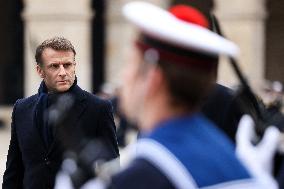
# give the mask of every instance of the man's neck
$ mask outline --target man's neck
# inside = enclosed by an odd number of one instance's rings
[[[189,110],[188,108],[184,107],[174,106],[169,103],[165,103],[168,101],[165,101],[161,99],[162,100],[156,100],[156,101],[149,104],[149,108],[145,107],[146,108],[142,111],[145,112],[141,115],[139,123],[141,127],[144,132],[150,132],[157,127],[159,123],[172,118],[177,117],[184,115],[188,115],[192,114],[195,110]],[[156,104],[151,104],[154,103]]]

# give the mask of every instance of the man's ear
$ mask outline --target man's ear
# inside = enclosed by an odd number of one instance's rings
[[[163,77],[164,77],[161,69],[157,66],[154,67],[156,68],[151,69],[148,74],[148,87],[147,85],[148,91],[148,95],[154,95],[158,92],[159,94],[161,90],[163,90],[164,85],[165,85]]]
[[[36,68],[38,75],[42,78],[44,78],[45,77],[44,72],[39,64],[37,64]]]

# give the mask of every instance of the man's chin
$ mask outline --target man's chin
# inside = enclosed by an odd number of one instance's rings
[[[58,86],[56,89],[56,91],[60,93],[65,92],[69,90],[71,86],[69,85],[61,85],[63,86]]]

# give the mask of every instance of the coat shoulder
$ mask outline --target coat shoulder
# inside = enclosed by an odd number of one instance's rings
[[[97,96],[86,91],[84,91],[85,94],[87,98],[88,103],[89,103],[94,106],[99,107],[103,107],[112,105],[110,104],[112,103],[108,100],[103,99]]]
[[[16,105],[17,107],[17,109],[23,109],[25,110],[31,106],[35,105],[33,104],[36,103],[37,97],[38,95],[36,94],[29,97],[20,99],[19,98],[16,102],[14,106],[14,110]]]

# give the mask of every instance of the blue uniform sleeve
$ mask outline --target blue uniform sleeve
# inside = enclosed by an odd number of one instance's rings
[[[145,160],[141,158],[140,159],[136,159],[128,168],[114,176],[113,175],[112,182],[109,188],[112,189],[146,189],[144,188],[151,189],[155,189],[160,188],[167,189],[171,189],[175,188],[173,186],[167,178],[156,168],[146,160]]]

